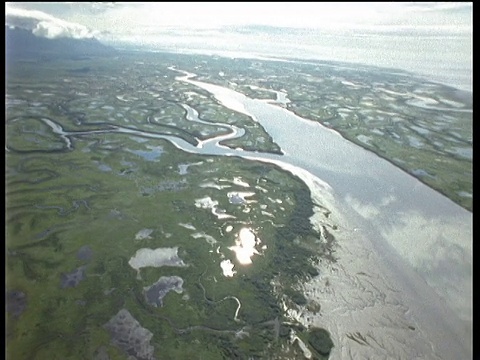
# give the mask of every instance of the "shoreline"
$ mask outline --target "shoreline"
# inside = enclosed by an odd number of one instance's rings
[[[273,106],[269,107],[274,113],[263,114],[259,108],[251,106],[261,103],[249,100],[243,95],[217,85],[189,80],[194,84],[212,92],[224,106],[232,107],[229,97],[244,104],[246,108],[235,106],[236,109],[263,116],[262,123],[285,152],[285,161],[296,165],[287,165],[287,170],[300,177],[309,188],[315,204],[328,204],[327,208],[334,211],[341,219],[336,224],[347,224],[344,228],[351,229],[341,240],[345,242],[337,253],[346,259],[341,268],[345,276],[339,278],[340,284],[348,283],[340,291],[349,295],[333,298],[332,303],[337,304],[327,311],[336,317],[339,302],[344,303],[343,316],[348,309],[357,318],[356,307],[372,308],[381,299],[393,299],[393,303],[404,308],[393,316],[386,306],[359,321],[357,325],[370,324],[372,315],[377,314],[379,323],[386,322],[390,328],[396,329],[395,321],[401,321],[405,325],[401,331],[409,326],[424,331],[423,342],[418,337],[418,333],[395,334],[384,339],[387,345],[392,337],[398,339],[398,344],[389,347],[399,346],[403,350],[389,355],[401,357],[406,353],[415,356],[416,348],[428,357],[438,346],[440,354],[451,354],[445,359],[458,358],[458,354],[471,352],[471,306],[467,297],[465,305],[458,303],[457,290],[465,294],[471,293],[471,287],[466,282],[453,281],[450,275],[460,276],[464,270],[459,264],[438,268],[438,262],[453,260],[456,253],[449,254],[448,250],[463,251],[459,256],[466,256],[467,265],[471,262],[468,244],[460,244],[458,235],[470,239],[469,227],[459,231],[454,222],[462,219],[467,227],[471,221],[471,213],[457,205],[453,206],[444,197],[410,175],[371,152],[345,139],[337,132],[298,117],[284,109]],[[328,140],[328,146],[321,148],[324,156],[318,166],[304,159],[309,159],[311,151],[288,139],[299,131],[298,126],[290,127],[290,116],[305,123],[304,136],[308,130],[320,127],[327,133],[338,135],[326,138],[306,136],[304,144],[313,144]],[[364,166],[345,169],[339,162],[350,162],[353,157]],[[380,281],[373,283],[361,277],[369,274]],[[455,310],[459,305],[466,318],[456,315]],[[373,297],[373,305],[368,305],[370,300],[364,297],[369,294]],[[359,301],[352,309],[348,301]],[[450,232],[454,234],[453,238],[442,239]],[[438,253],[438,246],[443,246],[445,253]],[[330,183],[339,193],[331,193]],[[331,326],[336,327],[339,319],[334,319]],[[347,319],[344,325],[352,325],[352,319]],[[361,229],[358,233],[351,232],[356,228]],[[421,325],[407,325],[410,321]],[[353,243],[348,237],[358,239]],[[407,312],[410,320],[404,320]],[[445,285],[450,293],[443,291]],[[339,154],[343,160],[334,157]],[[301,168],[300,172],[290,170]],[[378,174],[384,174],[381,181]],[[402,290],[392,290],[392,286]]]
[[[313,228],[320,234],[321,229],[326,223],[335,226],[333,256],[337,259],[333,262],[324,257],[316,267],[320,274],[303,285],[303,293],[308,300],[320,304],[320,311],[316,313],[303,306],[299,310],[291,309],[288,314],[307,328],[320,327],[328,330],[335,345],[331,350],[330,359],[363,358],[376,358],[380,357],[433,359],[470,358],[473,350],[470,340],[464,340],[471,338],[471,323],[460,321],[449,307],[439,298],[434,289],[425,282],[405,260],[401,258],[389,244],[379,244],[369,240],[360,216],[349,216],[337,200],[329,184],[321,180],[309,171],[281,161],[245,157],[250,159],[275,164],[300,179],[310,190],[315,213],[310,219]],[[330,213],[327,220],[319,208],[327,209]]]
[[[324,260],[318,266],[319,275],[304,285],[305,296],[321,305],[321,310],[317,315],[303,308],[297,319],[306,327],[314,326],[328,328],[335,345],[330,355],[330,359],[391,357],[398,358],[448,359],[453,358],[471,358],[473,347],[464,340],[472,335],[468,328],[464,328],[453,312],[404,260],[400,258],[390,246],[386,244],[379,246],[365,236],[362,231],[358,231],[356,220],[348,217],[330,202],[327,207],[331,212],[331,219],[336,223],[342,224],[335,233],[335,262]],[[315,187],[315,181],[309,179],[305,182],[312,192],[312,200],[324,195],[325,189]],[[325,222],[318,212],[310,219],[314,228],[318,228]]]

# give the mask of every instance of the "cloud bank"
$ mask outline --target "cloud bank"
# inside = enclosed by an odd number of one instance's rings
[[[83,25],[62,20],[53,16],[37,10],[30,10],[6,7],[6,14],[5,21],[7,26],[12,27],[16,27],[32,31],[34,35],[51,39],[59,38],[63,37],[79,39],[91,38],[95,37],[96,33]]]

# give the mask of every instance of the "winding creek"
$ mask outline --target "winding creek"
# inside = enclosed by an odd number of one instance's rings
[[[234,156],[260,161],[274,163],[300,177],[310,188],[313,200],[322,199],[342,227],[336,235],[336,261],[321,268],[321,275],[304,285],[305,295],[322,303],[321,313],[315,315],[307,311],[290,315],[305,325],[321,326],[330,330],[335,346],[331,353],[331,359],[360,358],[388,358],[461,359],[472,358],[472,214],[385,160],[342,138],[339,134],[316,123],[301,118],[279,106],[288,100],[288,94],[278,93],[278,102],[251,99],[230,89],[193,80],[194,74],[176,70],[184,74],[176,80],[187,82],[208,91],[225,107],[248,115],[261,124],[281,148],[284,155],[259,153],[230,148],[220,145],[221,141],[242,136],[245,130],[226,124],[215,124],[227,128],[229,133],[201,141],[195,146],[177,137],[147,132],[121,126],[117,126],[104,130],[69,132],[50,119],[42,119],[56,134],[60,135],[68,148],[72,147],[70,137],[90,133],[122,133],[145,137],[166,139],[184,151],[199,154]],[[195,109],[183,104],[187,120],[201,122]],[[237,298],[227,297],[238,302],[236,316],[241,305]]]

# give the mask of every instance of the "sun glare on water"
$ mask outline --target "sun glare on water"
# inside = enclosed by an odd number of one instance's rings
[[[235,252],[238,262],[243,265],[247,265],[252,263],[252,256],[260,253],[254,248],[260,241],[250,229],[246,228],[242,228],[239,233],[237,238],[235,241],[236,245],[228,248]]]

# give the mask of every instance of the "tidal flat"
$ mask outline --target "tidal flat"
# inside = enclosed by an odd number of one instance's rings
[[[222,142],[223,147],[241,148],[249,152],[281,153],[281,149],[255,120],[221,106],[210,94],[194,86],[176,79],[179,73],[168,68],[177,64],[174,55],[125,54],[114,59],[10,63],[7,69],[6,172],[6,225],[7,359],[125,359],[131,356],[141,359],[166,358],[216,359],[233,358],[302,358],[306,354],[325,359],[334,345],[325,329],[304,327],[288,315],[288,309],[298,310],[306,306],[317,312],[319,304],[306,299],[300,289],[302,283],[318,275],[317,264],[324,255],[332,261],[335,225],[329,217],[328,209],[313,204],[309,188],[297,177],[273,164],[236,157],[191,153],[174,146],[167,137],[176,137],[195,147],[210,139],[220,139],[236,127],[243,129],[240,137]],[[310,221],[315,209],[322,209],[323,231],[315,231]],[[230,273],[226,274],[222,265],[228,262]],[[246,252],[252,263],[244,263]]]

